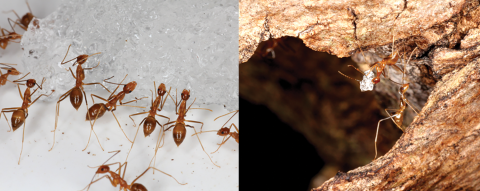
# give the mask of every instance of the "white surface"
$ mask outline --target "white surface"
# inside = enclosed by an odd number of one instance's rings
[[[45,102],[39,101],[29,108],[29,116],[26,120],[25,135],[25,141],[20,165],[17,165],[22,143],[22,136],[23,126],[14,132],[7,132],[9,128],[3,116],[0,120],[0,135],[0,168],[3,172],[0,176],[0,182],[3,190],[79,190],[88,185],[96,170],[87,166],[98,166],[105,162],[112,154],[107,151],[122,150],[119,154],[108,162],[124,162],[131,145],[120,130],[111,113],[107,113],[96,122],[95,129],[105,151],[101,150],[96,139],[93,135],[88,150],[81,152],[86,144],[90,127],[89,123],[85,121],[86,109],[85,102],[77,111],[72,107],[67,97],[61,104],[55,147],[51,152],[47,152],[52,145],[56,102]],[[184,186],[178,185],[173,179],[160,173],[148,173],[137,181],[150,190],[238,190],[238,145],[232,138],[216,153],[210,155],[215,163],[221,166],[221,169],[213,165],[201,148],[196,137],[191,137],[194,129],[188,128],[185,140],[178,149],[173,141],[171,130],[167,132],[164,148],[159,149],[155,167],[172,175],[181,183],[189,183]],[[150,137],[144,138],[142,128],[138,134],[136,142],[129,158],[125,180],[130,183],[147,168],[154,152],[155,143],[159,130],[158,126]],[[228,118],[225,117],[213,123],[214,118],[228,112],[221,106],[207,106],[215,112],[199,110],[191,110],[187,116],[187,120],[195,120],[205,122],[203,130],[210,130],[219,129]],[[0,88],[0,108],[17,107],[22,103],[15,85],[8,83]],[[118,107],[115,113],[127,135],[133,140],[136,130],[127,115],[135,113],[135,109],[127,107]],[[0,62],[20,63],[22,52],[19,44],[10,44],[6,50],[0,50]],[[56,7],[47,2],[29,0],[34,15],[44,17]],[[200,135],[203,145],[208,153],[213,152],[222,139],[213,132]],[[22,16],[28,9],[22,1],[7,4],[2,0],[2,11],[14,9]],[[89,190],[118,190],[106,179],[93,184]],[[89,106],[93,105],[89,94],[94,93],[104,97],[109,97],[103,92],[87,92]],[[5,27],[6,18],[12,14],[5,14],[0,16],[0,26]],[[159,114],[168,116],[173,120],[177,119],[174,112],[159,112]],[[137,124],[147,115],[134,117]],[[231,122],[238,124],[238,115]],[[162,125],[167,121],[157,118]],[[7,116],[10,124],[11,113],[7,113]],[[127,95],[125,100],[132,100],[131,96]],[[192,124],[198,129],[200,125]],[[192,96],[188,103],[194,100]],[[117,167],[112,165],[113,171]],[[152,82],[148,86],[153,87]],[[16,30],[21,33],[21,29]],[[21,87],[23,92],[25,88]]]

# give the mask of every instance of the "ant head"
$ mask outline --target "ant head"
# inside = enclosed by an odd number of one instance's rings
[[[161,83],[158,88],[157,91],[157,93],[159,96],[163,96],[166,92],[166,87],[164,83]]]
[[[135,81],[131,81],[133,82],[130,82],[124,86],[123,91],[126,93],[131,93],[135,88],[137,84]]]
[[[190,91],[185,89],[184,89],[181,94],[182,101],[183,100],[188,100],[190,96]]]
[[[85,54],[83,55],[79,55],[77,58],[77,63],[80,65],[84,64],[86,61],[88,57],[89,56]]]
[[[230,130],[226,127],[221,128],[219,131],[218,129],[217,135],[222,136],[228,135],[230,132]]]
[[[376,78],[372,79],[372,81],[375,85],[376,84],[380,82],[380,77],[374,77]]]
[[[404,84],[400,87],[399,92],[399,93],[403,95],[405,92],[406,94],[407,89],[408,91],[409,85],[410,84]]]
[[[21,73],[19,71],[14,68],[10,68],[12,69],[8,69],[7,72],[8,73],[11,75],[18,75]]]
[[[110,170],[109,166],[105,165],[103,165],[99,167],[96,173],[106,173],[110,171]]]
[[[21,22],[24,26],[28,26],[31,21],[32,21],[34,16],[33,15],[33,14],[29,12],[27,13],[22,17]]]
[[[34,79],[28,79],[26,82],[26,86],[29,88],[33,88],[36,83],[36,80]]]

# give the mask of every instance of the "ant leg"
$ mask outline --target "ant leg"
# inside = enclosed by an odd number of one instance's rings
[[[133,118],[132,117],[132,116],[144,114],[148,113],[150,112],[140,112],[142,113],[138,113],[130,115],[129,116],[129,117],[132,121],[134,123],[134,127],[136,127],[136,125]]]
[[[18,163],[19,166],[20,162],[21,156],[23,152],[24,137],[25,130],[25,126],[26,122],[24,122],[23,125],[23,129],[22,142],[22,146],[20,155]]]
[[[21,90],[19,86],[19,84],[17,84],[18,89],[19,93],[20,96],[23,101],[24,99],[24,98],[22,94]]]
[[[171,175],[154,167],[148,167],[145,171],[134,180],[131,184],[132,185],[141,177],[150,169],[156,170],[168,176],[169,176],[175,180],[178,184],[182,185],[186,185],[188,183],[184,183],[184,184],[178,182],[178,180]]]
[[[110,93],[111,93],[109,89],[104,86],[103,84],[99,83],[88,83],[84,84],[81,85],[93,85],[97,84],[100,85]]]
[[[98,63],[95,67],[89,68],[82,68],[85,70],[91,70],[97,67],[98,67],[100,62],[98,62]],[[98,54],[97,52],[96,54]],[[91,56],[93,56],[92,54]]]
[[[239,132],[239,131],[235,124],[232,123],[232,124],[230,127],[231,130],[232,125],[234,126],[238,134]]]
[[[201,146],[203,150],[207,155],[211,161],[214,165],[220,168],[221,167],[213,162],[213,161],[205,150],[202,143],[201,142],[197,134],[197,139],[198,139]],[[202,125],[203,128],[203,124],[202,122],[187,120],[184,121],[186,122],[201,123]],[[188,125],[185,125],[194,129],[195,133],[197,133],[196,129],[192,126]]]
[[[239,111],[240,110],[235,110],[237,111],[233,111],[226,114],[220,116],[214,119],[214,121],[219,118],[225,116],[234,112],[236,113],[230,117],[228,121],[227,119],[227,122],[223,125],[222,126],[222,127],[226,125]]]
[[[103,147],[102,147],[98,137],[93,129],[93,127],[95,123],[98,118],[98,116],[100,112],[98,112],[92,125],[91,120],[89,120],[89,121],[91,125],[91,129],[88,141],[87,140],[87,144],[86,147],[81,151],[85,151],[87,149],[91,136],[92,130],[97,138],[97,140],[102,150],[103,151],[104,151]],[[89,119],[91,119],[89,113],[87,111],[88,116],[89,115]]]
[[[147,108],[145,107],[140,106],[126,105],[117,105],[113,106],[115,107],[112,111],[115,111],[116,109],[116,106],[124,106],[138,108]]]
[[[3,113],[4,116],[6,120],[8,125],[10,128],[10,130],[6,132],[11,132],[13,130],[8,121],[8,119],[5,114],[5,112],[13,112],[21,108],[19,107],[17,108],[3,108],[1,112],[2,113]],[[1,119],[1,114],[0,116]]]
[[[15,21],[13,19],[9,18],[8,19],[9,24],[12,28],[13,31],[15,29],[13,28],[17,25],[26,31],[28,29],[25,27],[18,21],[20,18]],[[14,12],[17,16],[18,17],[17,13],[13,10],[9,11],[4,12],[6,11],[3,12],[3,13]],[[12,23],[13,21],[14,25],[12,26],[11,22]]]
[[[82,191],[90,187],[90,185],[91,185],[96,182],[102,179],[103,178],[107,177],[110,181],[113,186],[114,184],[112,179],[109,175],[105,175],[103,176],[100,178],[99,178],[96,180],[92,182],[83,189],[80,191]]]
[[[150,167],[151,162],[154,161],[154,167],[155,165],[156,160],[156,155],[159,148],[163,147],[164,143],[165,132],[169,129],[175,125],[170,126],[169,128],[165,129],[164,128],[167,124],[175,122],[176,121],[174,121],[163,125],[162,128],[163,129],[159,131],[159,134],[157,138],[157,142],[156,144],[154,157],[152,159],[149,165]],[[160,146],[160,142],[162,142],[162,146]],[[161,133],[162,135],[160,138]],[[163,135],[162,133],[163,131]]]
[[[64,58],[61,63],[61,65],[62,65],[71,61],[75,59],[76,59],[76,57],[66,62],[64,62],[65,59],[69,52],[69,50],[71,46],[71,44],[70,44],[67,50],[67,52]]]
[[[13,81],[13,82],[17,83],[18,82],[30,74],[30,72],[28,73],[22,77],[18,79]]]
[[[133,145],[133,143],[128,137],[124,131],[121,127],[121,126],[113,111],[112,112],[112,113],[118,124],[120,128],[124,134],[128,141],[130,141]]]
[[[175,110],[177,116],[178,114],[178,113],[177,109],[179,105],[177,103],[177,98],[178,94],[177,93],[177,88],[176,91],[176,97],[174,101],[173,98],[170,94],[170,96],[175,105]]]
[[[369,76],[370,73],[373,72],[374,68],[375,70],[376,68],[378,73],[378,62],[376,62],[371,65],[370,66],[370,71],[366,74],[363,75],[368,76]]]
[[[120,105],[127,104],[133,102],[135,102],[142,99],[147,98],[149,97],[143,97],[141,98],[137,98],[133,100],[126,102],[122,103],[120,100]]]
[[[190,109],[196,109],[207,110],[213,112],[211,109],[205,108],[189,108],[187,111]]]
[[[218,149],[217,147],[217,151],[216,149],[215,151],[210,154],[212,154],[218,151],[221,146],[226,143],[226,141],[232,136],[228,136],[228,138],[220,143]],[[224,136],[224,138],[225,138],[225,137]]]
[[[218,130],[211,130],[207,131],[202,131],[191,135],[191,136],[195,136],[195,135],[204,133],[209,132],[218,132]],[[222,139],[222,141],[223,141],[223,140]]]
[[[165,103],[168,98],[167,96],[170,96],[171,87],[170,87],[166,97],[162,100],[164,100],[160,107],[161,108],[157,110],[161,111],[163,108]],[[161,100],[163,98],[162,96]]]
[[[51,93],[47,95],[48,94],[42,94],[38,97],[31,103],[30,102],[29,106],[34,104],[40,97],[45,96],[49,97],[54,91],[53,89]]]
[[[403,115],[403,113],[394,115],[392,115],[387,111],[394,111],[396,112],[400,110],[398,109],[385,109],[386,112],[389,117],[393,118],[398,115]],[[394,121],[396,120],[393,120],[394,124],[400,129],[401,129],[403,133],[405,129],[402,127],[402,124],[396,124],[398,123]]]
[[[140,123],[138,127],[133,141],[129,152],[127,155],[125,162],[126,162],[133,147],[134,143],[136,139],[136,137],[140,128],[142,123],[147,119],[145,117]]]
[[[93,97],[95,97],[102,100],[106,102],[108,102],[108,100],[94,94],[91,94],[92,101],[94,104],[94,100]]]
[[[113,97],[114,95],[114,94],[119,87],[121,85],[117,85],[116,89],[112,92],[108,98],[109,99]],[[128,75],[128,73],[122,80],[119,84],[120,84],[125,80]],[[104,82],[109,79],[111,79],[109,78],[107,79],[105,79]],[[114,76],[110,77],[113,78],[113,77]]]
[[[174,123],[177,121],[173,121],[169,122],[163,125],[164,126],[168,126],[166,125]],[[171,126],[164,130],[164,131],[168,131],[170,128],[174,126],[175,125],[171,125]]]
[[[376,159],[377,155],[377,141],[379,129],[380,122],[384,121],[385,120],[390,119],[396,116],[397,115],[392,116],[390,115],[387,110],[393,110],[391,109],[385,109],[385,110],[389,116],[389,117],[379,120],[377,127],[375,141],[375,155],[374,160]]]
[[[56,108],[55,123],[55,127],[53,131],[51,132],[54,132],[54,138],[52,146],[50,150],[49,150],[50,152],[53,148],[55,143],[55,136],[57,127],[59,112],[59,108],[61,101],[62,101],[68,97],[73,89],[73,88],[71,89],[61,96],[60,97],[58,102],[57,100]]]
[[[90,113],[88,111],[89,107],[88,104],[88,100],[86,96],[86,94],[83,88],[83,86],[81,86],[81,90],[84,96],[85,102],[86,100],[86,106],[88,118],[91,119]],[[91,124],[91,129],[94,133],[96,137],[98,142],[99,142],[99,144],[103,151],[103,148],[100,143],[99,140],[99,139],[96,133],[93,129],[93,125],[94,123],[92,124],[91,120],[89,120],[90,126]],[[98,114],[101,112],[97,113],[97,118],[98,116]],[[93,102],[93,98],[92,96],[92,100]],[[96,119],[95,120],[96,122]],[[88,143],[87,144],[88,146]]]
[[[170,118],[163,115],[156,114],[157,116],[162,117],[168,119],[167,123],[170,122]],[[158,121],[157,120],[157,122],[158,122]]]

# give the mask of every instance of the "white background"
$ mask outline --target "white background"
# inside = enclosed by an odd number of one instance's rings
[[[23,126],[14,132],[7,132],[9,128],[3,114],[0,120],[0,167],[0,183],[2,190],[80,190],[88,185],[96,170],[87,166],[99,166],[112,156],[108,151],[122,150],[107,163],[124,162],[131,145],[120,130],[112,114],[108,112],[95,123],[95,130],[105,151],[101,150],[96,139],[92,133],[92,139],[86,151],[82,151],[87,142],[90,129],[89,123],[85,121],[86,109],[84,102],[77,112],[66,98],[61,104],[55,147],[49,152],[53,142],[53,133],[55,118],[55,108],[56,102],[44,102],[40,100],[29,108],[29,116],[26,120],[24,146],[20,165],[16,164],[21,151]],[[213,161],[222,168],[214,166],[203,151],[196,137],[190,137],[194,132],[192,128],[187,128],[187,136],[178,149],[173,140],[171,131],[166,132],[165,145],[159,150],[155,167],[172,175],[181,183],[189,183],[184,186],[178,185],[173,179],[160,173],[153,174],[149,172],[137,181],[150,190],[238,190],[239,183],[238,176],[239,171],[238,158],[239,150],[238,144],[231,138],[216,154],[210,154]],[[130,183],[147,168],[154,152],[155,143],[159,130],[158,126],[150,137],[145,138],[141,128],[129,159],[125,180]],[[203,130],[217,130],[224,124],[229,117],[222,118],[214,122],[213,119],[228,112],[221,106],[213,106],[199,105],[214,111],[194,110],[189,111],[186,119],[200,121],[205,123]],[[16,85],[10,83],[0,87],[0,108],[19,107],[22,103]],[[55,10],[60,4],[60,0],[29,0],[30,6],[34,15],[42,19]],[[135,109],[120,106],[115,113],[128,137],[133,140],[136,130],[127,115],[136,113]],[[22,50],[18,43],[10,43],[6,50],[0,49],[0,63],[21,63]],[[216,150],[222,139],[214,133],[206,133],[199,136],[208,154]],[[1,11],[7,11],[13,9],[22,17],[28,10],[24,1],[16,1],[0,0]],[[104,179],[92,185],[90,190],[119,190],[112,186],[108,180]],[[0,26],[10,29],[6,18],[15,18],[14,13],[0,13]],[[89,94],[94,93],[103,97],[109,97],[105,92],[87,92],[89,106],[93,105]],[[167,112],[163,111],[158,114],[166,115],[172,120],[176,120],[175,112]],[[147,114],[134,117],[137,125]],[[238,125],[238,114],[228,124],[232,122]],[[161,124],[167,123],[164,119],[157,117]],[[17,27],[16,31],[23,34],[23,30]],[[11,113],[7,113],[8,120],[10,124]],[[133,99],[127,95],[125,101]],[[10,80],[16,79],[16,76],[10,76]],[[192,123],[198,130],[200,126]],[[112,91],[115,86],[108,86]],[[114,171],[117,166],[110,166]],[[22,94],[26,87],[22,86]],[[22,73],[23,68],[18,68]],[[193,98],[188,101],[189,105]]]

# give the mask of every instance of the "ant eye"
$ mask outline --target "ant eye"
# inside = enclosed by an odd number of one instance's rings
[[[130,94],[132,91],[129,91]]]

